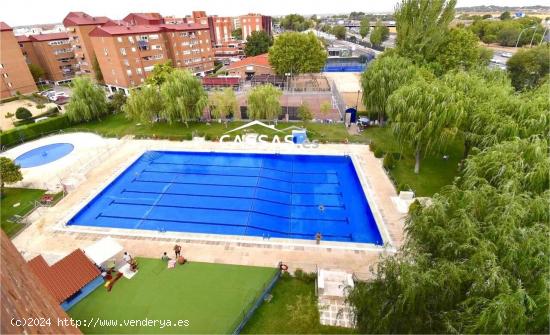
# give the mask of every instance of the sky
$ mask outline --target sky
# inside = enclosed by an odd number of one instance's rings
[[[375,13],[382,12],[392,12],[397,0],[11,0],[2,0],[0,7],[0,21],[4,21],[11,26],[61,22],[69,11],[82,11],[95,16],[107,16],[113,19],[120,19],[130,12],[158,12],[165,16],[172,15],[182,17],[194,10],[204,10],[210,15],[235,16],[253,12],[269,15],[283,15],[291,13],[310,14],[347,13],[354,11],[359,11]],[[547,0],[458,0],[458,7],[481,5],[521,6],[545,4]]]

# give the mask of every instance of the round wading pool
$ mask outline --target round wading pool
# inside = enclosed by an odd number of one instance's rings
[[[50,163],[59,159],[69,154],[74,150],[74,146],[69,143],[55,143],[39,147],[26,152],[15,159],[15,163],[19,165],[23,168],[30,168]]]

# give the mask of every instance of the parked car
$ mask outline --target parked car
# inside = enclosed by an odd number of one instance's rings
[[[40,92],[40,95],[47,97],[49,94],[54,93],[56,92],[52,89],[48,89],[50,90],[47,90]]]
[[[48,95],[49,100],[52,101],[56,101],[61,97],[62,97],[66,98],[67,96],[65,92],[54,92],[54,94],[50,95]]]

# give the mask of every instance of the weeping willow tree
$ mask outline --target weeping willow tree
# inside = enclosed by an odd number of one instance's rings
[[[402,146],[411,148],[415,156],[415,164],[414,173],[419,174],[421,157],[444,147],[456,136],[462,115],[462,104],[457,95],[452,92],[448,87],[439,81],[416,80],[400,88],[391,95],[388,100],[387,109],[391,122],[391,128],[398,141]]]
[[[157,87],[146,85],[139,89],[133,89],[123,108],[123,110],[128,118],[144,123],[149,124],[158,120],[163,107],[161,98],[160,98]]]
[[[464,111],[459,127],[460,132],[464,141],[464,153],[462,157],[466,158],[473,147],[484,148],[514,137],[519,135],[519,125],[511,115],[510,109],[513,109],[514,103],[513,89],[504,72],[499,70],[492,70],[479,68],[468,72],[461,71],[451,72],[444,77],[444,82],[454,93],[459,95]]]
[[[386,115],[386,108],[387,100],[392,93],[400,87],[406,84],[412,80],[418,77],[418,73],[417,69],[408,59],[394,55],[384,56],[370,63],[366,71],[362,73],[361,78],[362,91],[363,91],[362,99],[363,103],[369,112],[378,114],[378,121],[381,123]]]
[[[236,95],[232,88],[227,87],[227,88],[213,92],[210,97],[209,102],[210,110],[213,117],[219,119],[219,120],[227,118],[229,115],[238,116],[238,109],[239,107]]]
[[[282,94],[281,90],[270,84],[260,85],[253,88],[249,94],[247,100],[247,108],[248,117],[251,119],[276,120],[281,111],[281,108],[279,100]]]
[[[467,159],[463,175],[451,186],[446,187],[426,205],[413,204],[406,222],[407,240],[398,254],[382,260],[377,266],[375,278],[368,282],[357,282],[349,297],[349,301],[355,308],[358,328],[360,333],[549,333],[549,323],[550,248],[548,242],[550,213],[548,203],[550,199],[549,176],[550,163],[547,153],[548,141],[535,138],[507,141],[488,148]]]
[[[95,84],[87,77],[76,77],[72,82],[72,91],[71,98],[66,108],[66,113],[69,119],[74,122],[91,121],[99,118],[108,112],[108,106],[103,89]]]
[[[397,35],[396,44],[396,49],[399,54],[405,57],[412,59],[415,64],[426,64],[431,62],[437,58],[441,50],[441,46],[446,43],[449,28],[449,24],[454,18],[456,0],[403,0],[396,6],[395,13]]]
[[[208,97],[199,79],[188,71],[184,70],[175,70],[166,76],[165,80],[160,87],[160,94],[162,99],[163,107],[160,116],[169,123],[178,122],[183,122],[188,125],[187,121],[200,118],[208,103]]]

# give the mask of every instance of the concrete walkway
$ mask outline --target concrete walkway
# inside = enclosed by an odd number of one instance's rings
[[[292,144],[254,143],[252,148],[250,143],[226,143],[194,141],[179,142],[160,140],[127,140],[113,140],[117,149],[86,173],[86,178],[77,188],[54,207],[45,209],[43,214],[14,239],[14,243],[27,260],[39,254],[49,254],[60,255],[67,254],[76,248],[83,248],[108,235],[112,236],[133,255],[153,258],[160,257],[165,250],[170,254],[176,242],[182,246],[182,254],[192,261],[264,266],[275,266],[281,261],[289,265],[290,270],[301,268],[307,271],[315,271],[318,267],[335,268],[353,272],[360,277],[369,277],[369,269],[378,259],[380,255],[395,250],[400,246],[403,240],[403,227],[404,215],[399,213],[390,199],[396,195],[395,189],[382,169],[381,161],[373,156],[366,145],[344,144],[333,144],[321,145],[316,148],[302,148]],[[76,226],[65,227],[64,223],[134,160],[146,150],[159,150],[173,150],[285,153],[304,154],[347,154],[353,156],[355,165],[360,167],[364,187],[369,188],[371,207],[377,207],[384,222],[381,233],[387,232],[387,239],[391,244],[391,249],[375,248],[354,248],[353,243],[349,244],[349,248],[323,241],[317,246],[314,241],[286,240],[264,242],[261,238],[249,237],[242,241],[237,242],[224,235],[218,235],[202,240],[193,239],[184,234],[147,231],[143,234],[132,231],[103,228],[88,232],[77,232],[69,229]]]

